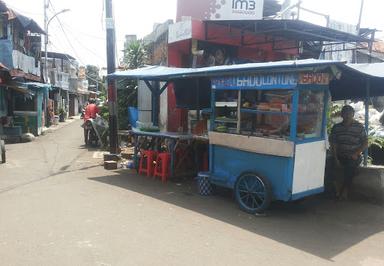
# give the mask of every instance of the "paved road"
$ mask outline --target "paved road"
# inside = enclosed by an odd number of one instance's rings
[[[299,204],[274,204],[266,217],[256,217],[240,212],[228,193],[223,192],[216,196],[204,197],[197,195],[192,182],[163,184],[159,181],[136,175],[126,170],[114,171],[105,171],[100,165],[99,153],[82,147],[80,121],[75,122],[27,144],[8,145],[8,163],[0,166],[0,265],[334,265],[358,265],[369,266],[384,265],[384,207],[358,199],[338,203],[319,197],[311,198]]]

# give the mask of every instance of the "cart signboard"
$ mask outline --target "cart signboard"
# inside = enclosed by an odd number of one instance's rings
[[[215,89],[253,89],[257,90],[262,89],[270,89],[274,88],[283,89],[291,89],[297,86],[298,82],[298,78],[297,74],[293,73],[282,73],[280,74],[276,74],[254,75],[249,75],[229,77],[216,78],[212,79],[212,88]]]
[[[325,85],[329,85],[330,78],[329,77],[329,73],[300,73],[299,78],[299,84],[307,85],[310,84]]]

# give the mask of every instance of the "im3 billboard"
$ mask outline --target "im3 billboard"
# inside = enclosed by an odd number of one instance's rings
[[[186,16],[201,20],[255,20],[262,19],[263,13],[263,8],[264,0],[193,0],[195,1],[187,0],[178,0],[177,15],[178,20],[180,20],[182,16]]]

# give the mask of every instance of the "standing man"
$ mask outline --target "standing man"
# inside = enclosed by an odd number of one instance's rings
[[[333,126],[329,139],[333,158],[333,162],[336,167],[343,169],[343,177],[341,186],[335,181],[336,197],[347,199],[350,187],[351,187],[353,179],[356,174],[357,168],[360,164],[362,160],[361,155],[364,150],[368,147],[368,141],[367,134],[363,125],[354,119],[354,109],[349,105],[344,105],[341,111],[342,122]]]

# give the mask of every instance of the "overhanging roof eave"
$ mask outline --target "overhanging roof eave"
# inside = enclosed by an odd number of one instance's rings
[[[283,37],[303,41],[333,41],[356,42],[363,42],[367,43],[371,41],[369,38],[365,38],[358,35],[353,34],[321,26],[304,21],[298,20],[241,20],[243,21],[235,20],[225,20],[221,21],[204,21],[208,25],[210,24],[223,25],[237,28],[251,32],[255,34],[264,34]],[[290,32],[295,34],[290,35]]]

